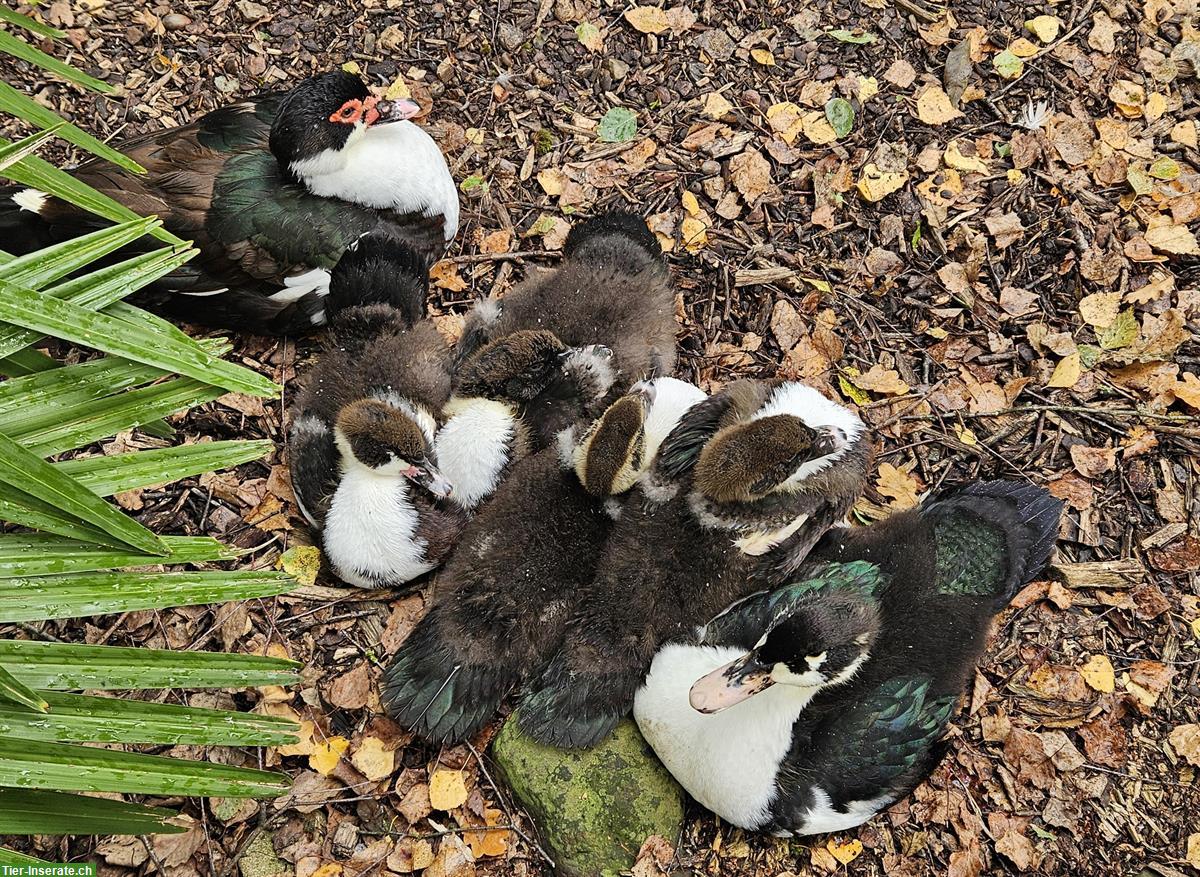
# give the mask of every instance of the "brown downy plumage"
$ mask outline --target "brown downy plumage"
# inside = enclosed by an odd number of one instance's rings
[[[506,694],[539,669],[557,646],[579,590],[589,580],[612,524],[610,491],[634,481],[642,465],[635,448],[660,442],[663,436],[646,435],[645,424],[663,420],[652,416],[653,391],[643,387],[617,401],[579,443],[579,457],[570,436],[561,448],[547,448],[521,461],[464,531],[462,543],[439,576],[433,609],[414,631],[384,674],[383,701],[397,721],[428,739],[454,741],[470,736],[489,720]],[[575,471],[587,471],[588,489],[582,487]]]
[[[564,259],[555,270],[533,274],[499,300],[484,300],[468,316],[458,354],[463,359],[485,342],[521,330],[549,330],[569,346],[601,345],[613,351],[606,370],[600,363],[593,366],[610,373],[605,403],[616,400],[634,381],[671,374],[676,357],[674,295],[659,244],[642,219],[631,214],[617,212],[599,216],[573,227],[564,249]],[[551,389],[527,405],[527,416],[538,425],[535,436],[542,446],[551,443],[558,431],[570,425],[590,422],[598,412],[586,410],[571,393],[562,394],[561,387]]]
[[[289,445],[292,484],[301,510],[321,539],[334,572],[349,583],[369,588],[404,584],[439,564],[466,520],[461,511],[443,502],[451,488],[437,469],[432,448],[439,414],[450,394],[450,352],[430,321],[410,322],[412,316],[424,314],[427,283],[424,260],[397,241],[382,236],[348,250],[335,269],[335,289],[343,277],[373,277],[393,304],[350,306],[337,311],[326,350],[307,377],[297,401]]]
[[[608,389],[605,365],[611,354],[595,344],[581,349],[568,348],[551,332],[543,330],[522,330],[504,336],[475,351],[457,370],[453,395],[444,410],[446,422],[436,435],[438,461],[455,487],[453,500],[466,509],[473,509],[493,493],[513,465],[541,443],[533,439],[540,425],[528,405],[548,395],[578,400],[581,416],[599,414],[603,409],[600,403]]]
[[[788,578],[822,534],[847,513],[865,483],[870,446],[861,421],[851,412],[799,383],[738,381],[690,410],[662,445],[640,491],[644,502],[627,503],[566,632],[564,645],[521,706],[522,728],[540,741],[562,746],[591,746],[605,736],[627,710],[656,650],[663,642],[691,630],[740,597]]]

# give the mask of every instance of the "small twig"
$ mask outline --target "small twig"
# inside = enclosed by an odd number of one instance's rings
[[[510,823],[515,823],[514,817],[499,788],[488,771],[480,754],[468,740],[467,745],[478,764],[481,772],[495,794]],[[547,863],[553,868],[557,868],[555,862],[543,848],[514,824],[511,828],[517,835],[538,852]]]
[[[492,254],[484,253],[463,255],[451,257],[448,261],[458,264],[473,264],[491,262],[513,262],[522,263],[526,259],[536,259],[561,258],[561,253],[543,250],[511,252]]]

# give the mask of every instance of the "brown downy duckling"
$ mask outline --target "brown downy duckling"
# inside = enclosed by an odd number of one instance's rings
[[[677,404],[678,395],[666,393],[658,400],[651,381],[615,402],[577,443],[567,436],[562,448],[546,448],[516,464],[511,475],[465,529],[460,546],[438,578],[434,606],[405,643],[384,675],[383,698],[391,716],[426,739],[454,741],[471,736],[492,717],[505,695],[538,670],[557,646],[577,593],[590,577],[613,522],[604,505],[622,485],[632,484],[647,461],[636,449],[661,442],[663,435],[647,435],[647,424],[670,426],[675,422],[654,411],[656,404]],[[576,468],[586,473],[582,484]]]
[[[865,429],[857,415],[805,385],[786,381],[737,381],[690,410],[664,442],[639,490],[644,502],[628,502],[605,547],[595,575],[580,596],[561,649],[520,706],[520,726],[537,740],[564,747],[588,747],[603,739],[630,707],[655,651],[668,640],[690,630],[745,594],[786,580],[825,531],[845,516],[865,484],[870,449]]]
[[[452,487],[436,467],[433,449],[439,414],[450,395],[450,353],[432,322],[414,319],[424,314],[428,272],[426,259],[388,235],[372,235],[347,250],[332,273],[331,302],[355,299],[359,289],[346,289],[346,300],[336,293],[342,283],[358,286],[374,303],[336,308],[327,349],[312,370],[299,397],[289,443],[292,484],[302,513],[321,538],[323,549],[335,573],[347,583],[364,587],[394,587],[410,581],[438,565],[457,539],[466,515],[444,502]]]
[[[565,244],[563,260],[556,269],[531,275],[500,299],[481,300],[468,316],[458,353],[460,360],[488,341],[521,330],[549,330],[571,348],[595,344],[612,350],[610,392],[604,403],[611,402],[637,380],[670,375],[676,359],[674,294],[659,243],[641,218],[629,213],[614,212],[598,216],[574,226]],[[590,423],[596,414],[582,411],[578,401],[560,386],[527,403],[533,421],[542,424],[537,438],[541,447],[550,444],[561,429],[574,424]]]
[[[490,496],[518,461],[540,444],[534,438],[542,432],[527,405],[548,393],[579,400],[582,412],[594,416],[604,410],[600,402],[609,392],[609,350],[598,345],[569,349],[555,334],[545,330],[522,330],[504,336],[478,349],[457,371],[453,393],[443,412],[446,421],[438,432],[435,445],[440,467],[454,485],[453,502],[470,511]]]

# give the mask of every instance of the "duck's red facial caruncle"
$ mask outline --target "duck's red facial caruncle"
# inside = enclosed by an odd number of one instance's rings
[[[412,101],[400,99],[396,100],[379,99],[373,95],[362,99],[357,98],[349,99],[335,112],[329,118],[330,122],[353,125],[361,123],[365,126],[370,126],[378,122],[385,123],[411,118],[420,112],[420,106]]]

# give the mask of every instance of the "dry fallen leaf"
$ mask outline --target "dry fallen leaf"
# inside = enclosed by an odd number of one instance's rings
[[[1079,303],[1079,312],[1085,322],[1096,328],[1106,328],[1110,326],[1116,321],[1119,311],[1122,298],[1120,292],[1112,293],[1093,293],[1082,298]]]
[[[908,172],[884,171],[872,162],[864,166],[859,180],[856,185],[857,190],[864,199],[871,202],[876,202],[903,187],[909,178]]]
[[[1039,39],[1044,44],[1052,42],[1057,38],[1061,26],[1061,22],[1057,17],[1049,15],[1040,15],[1025,22],[1025,27]]]
[[[1183,724],[1174,728],[1169,735],[1169,742],[1176,753],[1195,766],[1200,766],[1200,724]]]
[[[670,23],[664,10],[651,6],[635,6],[624,12],[624,17],[634,29],[642,33],[653,34],[658,34],[662,33],[670,28]]]
[[[722,118],[733,110],[734,106],[718,92],[711,92],[704,98],[703,115],[711,119],[718,120]]]
[[[896,510],[902,510],[915,507],[919,500],[919,493],[922,487],[916,478],[907,472],[888,463],[882,463],[879,468],[879,473],[876,483],[878,492],[882,495],[891,498],[890,507]]]
[[[387,748],[383,740],[374,736],[365,736],[350,758],[352,765],[369,780],[378,781],[391,775],[395,768],[395,754],[394,750]]]
[[[349,740],[341,736],[336,736],[327,739],[323,742],[314,744],[309,759],[310,768],[323,776],[328,776],[334,769],[349,746]]]
[[[803,116],[804,112],[798,105],[792,102],[782,102],[774,104],[768,108],[766,115],[769,126],[786,144],[791,145],[804,130]]]
[[[909,392],[910,388],[900,377],[897,371],[885,368],[879,364],[875,364],[866,373],[855,376],[851,379],[854,384],[863,389],[887,395],[902,395]]]
[[[961,111],[953,107],[948,96],[940,85],[930,85],[917,97],[917,115],[922,122],[932,125],[940,125],[964,115]]]
[[[775,66],[775,59],[773,53],[766,49],[760,48],[753,48],[750,53],[754,61],[763,66]]]
[[[430,270],[430,278],[436,287],[453,292],[465,290],[468,284],[459,276],[458,265],[450,260],[444,260],[435,264]]]
[[[1069,388],[1075,386],[1082,374],[1082,363],[1080,354],[1076,351],[1060,360],[1046,386],[1053,388]]]
[[[1146,241],[1155,249],[1172,254],[1183,255],[1200,255],[1200,245],[1195,234],[1183,225],[1166,225],[1148,229],[1145,234]]]
[[[1097,691],[1104,693],[1112,693],[1115,689],[1115,678],[1114,669],[1108,657],[1101,654],[1095,654],[1080,669],[1079,671],[1087,685]]]
[[[857,839],[852,839],[845,843],[840,843],[835,839],[831,839],[826,843],[826,848],[833,857],[843,865],[848,865],[860,856],[864,848],[862,842]]]
[[[460,806],[467,800],[468,792],[465,783],[464,772],[460,770],[437,769],[430,778],[429,787],[429,794],[431,806],[437,810],[448,811]]]

